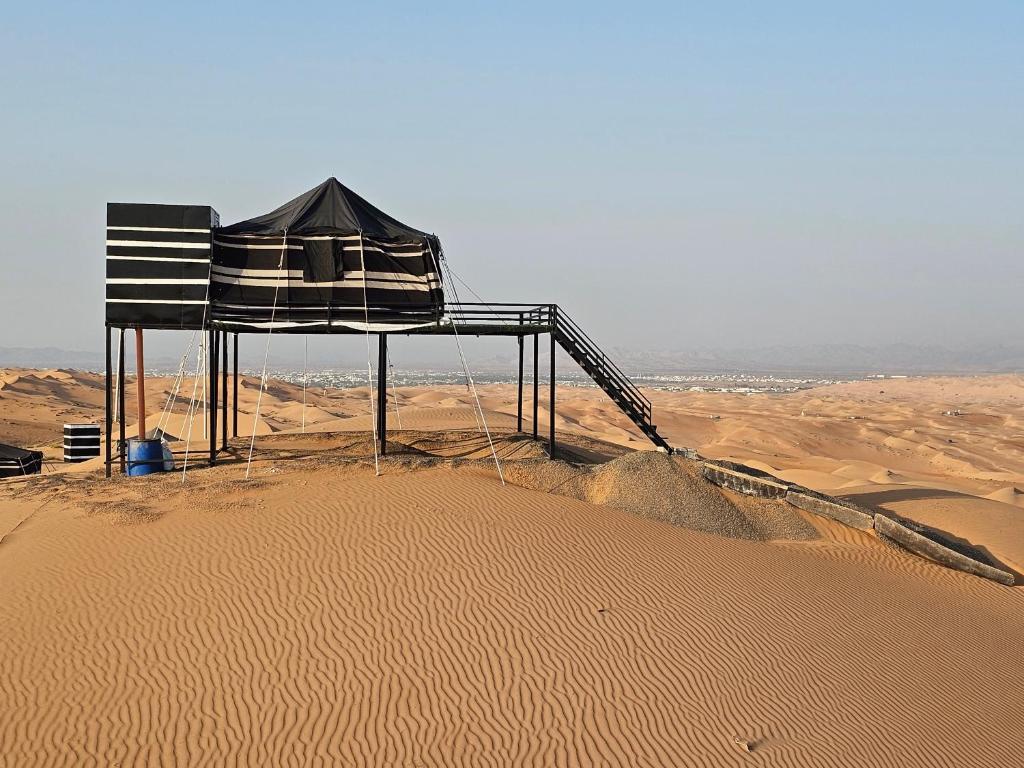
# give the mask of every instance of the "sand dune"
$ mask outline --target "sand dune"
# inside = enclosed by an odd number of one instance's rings
[[[375,476],[367,389],[308,392],[303,435],[300,387],[274,381],[264,396],[252,481],[243,480],[248,439],[238,438],[221,466],[141,479],[101,479],[100,459],[27,481],[0,482],[0,766],[89,764],[626,765],[1015,765],[1019,760],[1022,623],[1024,588],[1006,588],[905,554],[866,534],[775,502],[750,500],[709,486],[680,459],[628,451],[645,443],[599,391],[575,388],[559,392],[558,426],[567,455],[601,464],[547,462],[541,444],[514,435],[515,389],[485,386],[481,395],[508,484],[501,485],[466,388],[398,389],[402,426]],[[671,440],[716,457],[738,459],[787,479],[889,509],[958,536],[1021,572],[1022,403],[1019,378],[855,383],[783,396],[652,392],[658,422]],[[0,441],[42,445],[54,456],[66,414],[100,421],[103,391],[98,377],[82,373],[14,371],[0,376]],[[147,383],[154,427],[172,381],[156,378]],[[243,381],[240,427],[251,429],[257,387]],[[174,434],[187,433],[186,403],[178,401],[164,425]],[[193,422],[193,446],[202,446],[200,421]]]
[[[365,462],[309,468],[265,462],[255,483],[239,482],[241,466],[197,471],[183,489],[175,476],[143,481],[89,479],[4,494],[4,508],[29,515],[0,545],[4,653],[0,658],[0,726],[7,764],[154,762],[302,765],[320,760],[345,764],[709,764],[846,765],[1013,764],[1019,713],[1003,704],[1024,681],[1015,656],[1005,651],[1021,641],[1019,593],[897,553],[860,534],[774,544],[708,535],[565,497],[500,484],[487,465],[403,471],[391,464],[379,479]],[[983,673],[986,696],[973,695]]]
[[[1023,506],[1021,495],[1011,490],[1024,486],[1024,376],[874,380],[821,387],[790,394],[733,394],[709,392],[651,392],[656,422],[672,443],[696,448],[705,456],[738,461],[824,492],[840,493],[870,485],[936,489],[993,502],[973,505],[964,518],[993,517],[989,531],[1000,529],[1003,516]],[[9,370],[0,379],[6,388],[0,391],[0,440],[42,447],[51,459],[60,455],[60,423],[64,420],[102,420],[102,381],[100,376],[71,371]],[[303,410],[301,386],[271,380],[261,404],[258,434],[301,431],[304,411],[306,431],[371,430],[370,391],[365,387],[340,390],[308,389]],[[430,388],[397,388],[397,402],[389,391],[389,427],[413,429],[482,429],[472,396],[464,385]],[[556,428],[639,450],[653,447],[600,390],[570,386],[559,391]],[[502,385],[480,387],[488,425],[500,430],[515,426],[515,388]],[[251,434],[259,381],[242,377],[240,388],[239,433]],[[182,438],[189,434],[186,413],[190,391],[187,383],[163,424],[167,432]],[[147,425],[161,422],[154,413],[165,405],[173,382],[166,377],[147,381],[147,399],[154,406]],[[910,499],[891,509],[922,522],[930,516],[928,499]],[[969,539],[977,526],[960,527],[960,516],[944,515],[950,533]],[[989,549],[997,559],[1007,557],[1020,564],[998,540],[972,542]],[[206,446],[200,412],[192,424],[191,447]],[[548,418],[544,397],[539,410],[539,432],[546,435]],[[525,429],[532,430],[530,388],[526,388]],[[134,416],[129,396],[129,435],[134,435]]]

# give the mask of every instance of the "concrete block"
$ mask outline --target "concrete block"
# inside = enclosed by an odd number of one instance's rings
[[[874,516],[866,511],[862,510],[833,501],[829,501],[805,494],[791,491],[786,496],[787,501],[797,507],[812,513],[830,518],[851,527],[863,530],[872,530],[874,523]]]
[[[748,495],[764,498],[784,498],[788,491],[788,486],[778,482],[738,472],[716,464],[705,463],[702,472],[705,479],[721,487]]]
[[[874,527],[877,534],[898,544],[913,553],[933,561],[941,565],[995,581],[1006,586],[1013,586],[1015,582],[1014,574],[981,562],[949,548],[887,516],[879,514],[874,517]]]

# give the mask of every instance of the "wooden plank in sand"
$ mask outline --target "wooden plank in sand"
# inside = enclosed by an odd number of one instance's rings
[[[788,491],[788,486],[780,483],[746,474],[716,464],[704,463],[702,475],[709,481],[716,485],[748,495],[766,498],[784,498]]]
[[[874,516],[864,511],[848,506],[801,493],[790,491],[786,497],[787,501],[795,506],[806,511],[833,519],[845,525],[862,530],[871,530],[874,525]]]
[[[879,536],[891,540],[913,553],[931,560],[944,566],[989,579],[1008,586],[1014,586],[1015,578],[1013,574],[983,563],[960,553],[941,544],[882,514],[877,514],[874,520],[874,527]]]

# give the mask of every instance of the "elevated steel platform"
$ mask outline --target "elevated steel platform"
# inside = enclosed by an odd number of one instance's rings
[[[555,422],[556,344],[564,349],[646,437],[662,450],[672,453],[671,445],[656,431],[651,402],[565,311],[556,304],[489,303],[459,302],[446,304],[445,314],[434,323],[406,329],[371,331],[378,336],[377,432],[381,453],[387,452],[387,340],[390,335],[442,335],[514,337],[518,340],[518,379],[517,430],[523,430],[524,339],[533,336],[533,437],[538,439],[539,338],[548,334],[550,351],[548,452],[553,458],[556,453]],[[235,324],[214,314],[207,324],[209,389],[209,450],[203,452],[214,464],[219,451],[226,449],[228,437],[228,410],[229,336],[233,337],[233,361],[232,434],[237,437],[238,419],[238,336],[244,334],[265,334],[272,329]],[[107,369],[106,469],[108,477],[115,459],[119,459],[124,469],[124,331],[129,327],[108,324],[106,331]],[[119,390],[121,394],[120,445],[117,455],[112,452],[112,392],[111,333],[114,327],[122,334]],[[302,310],[293,306],[289,323],[274,323],[273,334],[332,334],[365,335],[367,330],[340,324],[304,324],[293,320]]]

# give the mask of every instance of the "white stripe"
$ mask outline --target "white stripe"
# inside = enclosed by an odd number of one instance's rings
[[[336,240],[348,242],[358,243],[359,239],[358,235],[341,236],[337,235],[305,236],[288,234],[288,240],[294,240],[305,241],[310,240],[317,241]],[[222,237],[256,240],[275,240],[280,243],[281,235],[251,235],[247,234],[233,235],[224,233]],[[368,239],[363,242],[379,246],[388,244],[382,241],[370,240]],[[393,244],[393,247],[413,247],[418,244],[412,242],[401,244]],[[217,240],[216,242],[220,243],[225,241]]]
[[[279,251],[283,248],[279,241],[277,244],[262,245],[243,243],[229,243],[214,239],[214,244],[224,247],[252,250],[272,250]],[[302,250],[302,245],[288,245],[288,250]]]
[[[305,236],[293,235],[289,234],[287,239],[292,240],[336,240],[358,242],[360,236],[356,235],[343,236],[339,235]],[[240,234],[234,235],[225,233],[221,236],[234,238],[256,240],[276,240],[280,244],[281,235],[268,235]],[[218,239],[217,242],[222,242]]]
[[[232,303],[217,301],[214,306],[218,312],[224,312],[237,310],[242,311],[265,311],[271,307],[265,305]],[[320,304],[311,306],[302,306],[302,310],[328,311],[329,307],[332,311],[343,312],[356,312],[360,307],[352,306],[331,306],[327,304]],[[421,316],[427,309],[414,309],[404,310],[393,307],[386,307],[387,311],[397,315],[411,314]],[[232,322],[231,318],[213,318],[219,321],[226,322]],[[376,305],[371,305],[375,311],[383,308]],[[336,318],[335,322],[342,322]]]
[[[277,244],[233,243],[215,239],[214,244],[221,247],[250,250],[267,250],[280,251],[282,247],[279,237]],[[404,251],[392,250],[385,244],[377,245],[369,244],[364,247],[365,250],[383,253],[396,258],[407,257],[423,257],[426,253],[425,249],[414,251]],[[343,240],[347,238],[318,237],[298,238],[289,237],[289,240],[301,239],[306,240],[325,240],[334,239]],[[288,244],[288,250],[303,250],[303,246],[299,244]],[[357,247],[341,249],[352,253],[359,252]],[[407,246],[394,246],[394,248],[409,247]]]
[[[107,226],[107,230],[130,231],[174,232],[195,233],[209,233],[211,229],[193,228],[180,228],[158,227],[126,226]]]
[[[113,299],[107,298],[106,303],[135,303],[158,304],[195,304],[204,305],[208,303],[206,300],[159,300],[137,299]]]
[[[302,280],[304,272],[300,270],[253,269],[229,267],[215,264],[212,269],[212,275],[218,275],[260,279],[267,279],[285,277],[291,280]],[[401,272],[370,271],[364,274],[369,279],[391,279],[428,282],[438,282],[438,277],[436,273],[429,272],[422,276]],[[363,279],[364,273],[360,270],[346,270],[343,277],[343,281],[353,278]],[[337,284],[341,281],[326,281],[317,283],[305,283],[309,285],[328,285]]]
[[[134,247],[176,248],[210,250],[209,243],[168,242],[156,241],[132,240],[110,240],[109,238],[106,242],[107,246]]]
[[[207,285],[210,280],[204,279],[142,279],[120,278],[107,278],[106,285]]]
[[[384,282],[371,280],[366,282],[366,286],[378,289],[386,289],[425,292],[430,292],[430,284],[425,282],[420,283],[406,282]],[[278,280],[270,279],[266,280],[220,276],[215,274],[212,278],[213,282],[220,284],[256,287],[274,287],[278,284]],[[310,283],[298,281],[289,281],[285,285],[288,289],[310,287],[357,288],[363,285],[363,280],[355,280],[330,283]]]
[[[316,327],[320,326],[337,327],[344,327],[361,331],[368,330],[372,332],[377,331],[390,331],[394,332],[414,329],[436,325],[433,321],[425,323],[380,323],[344,322],[335,320],[328,323],[321,321],[302,322],[288,321],[275,321],[272,325],[273,329]],[[216,322],[232,326],[241,326],[264,329],[272,327],[270,322],[244,322],[227,319],[221,319]]]
[[[137,261],[154,262],[177,263],[185,262],[188,263],[198,263],[209,264],[210,258],[174,258],[152,257],[128,256],[116,256],[108,255],[106,260],[116,260]]]

